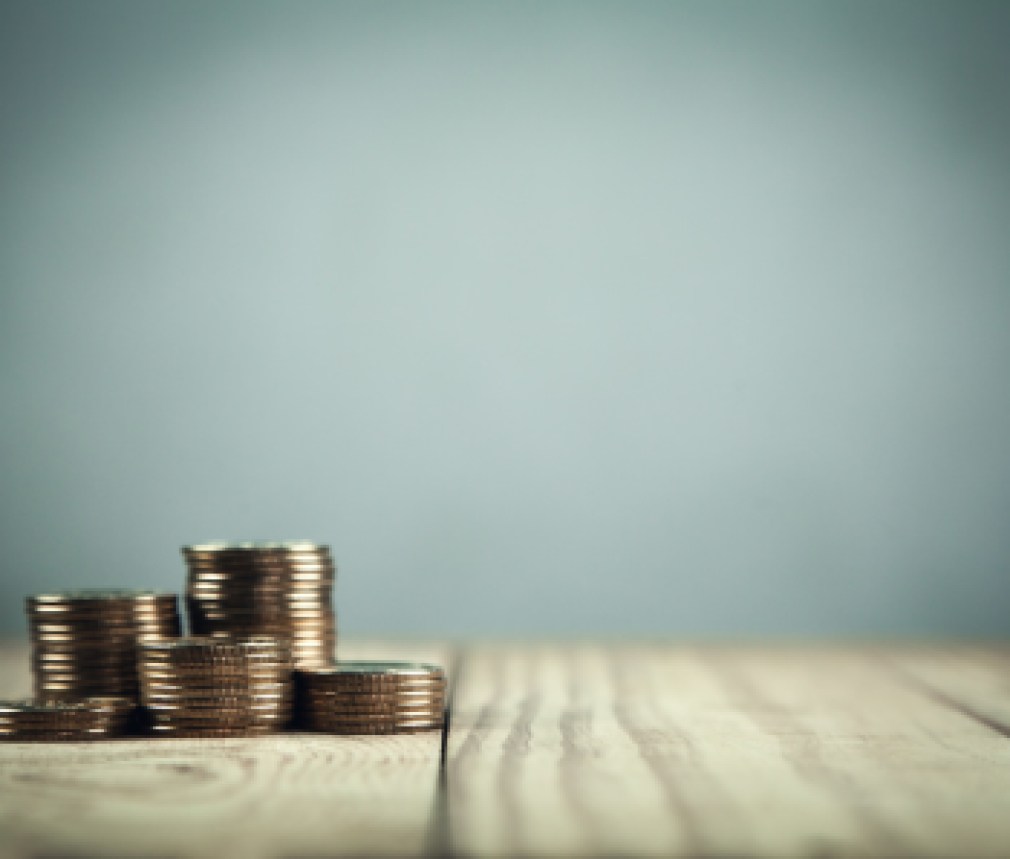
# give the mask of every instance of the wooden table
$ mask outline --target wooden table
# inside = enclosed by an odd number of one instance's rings
[[[235,740],[130,740],[64,745],[0,744],[0,855],[271,857],[404,855],[923,856],[1010,856],[1010,646],[850,646],[622,644],[485,644],[459,647],[361,642],[341,644],[342,656],[436,659],[452,666],[451,724],[445,734],[352,738],[299,734]],[[28,689],[27,649],[13,644],[0,651],[0,695],[24,694]]]

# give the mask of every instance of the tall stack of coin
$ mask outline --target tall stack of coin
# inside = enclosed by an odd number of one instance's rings
[[[275,638],[257,636],[240,640],[204,637],[193,637],[147,642],[140,645],[138,665],[141,684],[141,700],[149,716],[154,735],[195,737],[204,736],[243,736],[273,732],[285,727],[291,720],[293,700],[292,668],[288,643]]]
[[[94,590],[44,594],[27,597],[26,604],[30,632],[35,696],[42,701],[74,701],[92,696],[121,696],[136,699],[139,690],[136,667],[136,650],[138,641],[177,636],[180,631],[176,594],[123,590]]]
[[[332,603],[335,568],[328,546],[305,542],[287,543],[216,543],[183,547],[182,551],[188,568],[186,599],[191,633],[197,635],[271,635],[290,641],[295,667],[327,665],[333,660],[336,642],[336,626]]]
[[[402,662],[342,662],[326,668],[304,669],[295,672],[299,693],[299,715],[301,725],[309,730],[340,734],[376,734],[405,733],[438,729],[443,726],[446,688],[445,673],[439,666]]]
[[[117,737],[126,734],[135,705],[132,699],[124,698],[96,697],[73,702],[0,701],[0,740],[19,742],[52,741],[81,741]]]

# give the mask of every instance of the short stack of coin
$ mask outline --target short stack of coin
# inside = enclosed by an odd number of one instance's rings
[[[322,666],[333,661],[336,643],[336,624],[331,601],[336,571],[328,546],[306,542],[285,543],[215,543],[183,547],[182,551],[188,570],[186,600],[191,633],[195,635],[269,635],[289,640],[295,666]]]
[[[193,637],[141,643],[138,664],[141,684],[141,701],[149,717],[154,735],[188,737],[215,736],[243,736],[274,732],[287,726],[292,717],[293,689],[290,649],[286,641],[264,636],[227,640],[223,638]]]
[[[34,595],[26,599],[31,645],[35,697],[41,701],[74,701],[93,696],[127,697],[135,700],[139,691],[136,667],[136,649],[139,641],[177,636],[180,631],[177,596],[173,594],[123,590],[93,590]]]
[[[438,729],[443,726],[447,678],[439,666],[401,662],[340,662],[325,668],[304,669],[296,671],[299,700],[299,724],[308,730],[339,734],[378,734],[405,733]]]
[[[73,702],[0,701],[0,740],[15,742],[65,741],[83,741],[119,737],[126,734],[135,705],[130,698],[95,697]]]

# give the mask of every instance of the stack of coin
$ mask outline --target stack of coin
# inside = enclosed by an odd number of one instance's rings
[[[126,734],[135,705],[129,698],[95,697],[73,702],[0,701],[0,740],[16,742],[58,741],[81,741],[117,737]]]
[[[153,734],[167,736],[242,736],[274,732],[284,727],[291,721],[293,701],[292,666],[288,642],[265,636],[257,636],[244,639],[227,640],[223,638],[195,637],[145,642],[140,645],[138,665],[141,684],[141,701],[147,711]]]
[[[92,696],[122,696],[137,699],[136,649],[138,641],[178,636],[180,629],[176,594],[123,590],[94,590],[35,595],[27,598],[26,605],[30,631],[35,697],[43,701],[73,701]]]
[[[438,729],[443,726],[446,686],[445,673],[439,666],[402,662],[342,662],[326,668],[297,670],[296,677],[299,693],[299,714],[301,726],[309,730],[340,734],[375,734],[404,733]]]
[[[224,634],[242,636],[262,634],[283,638],[290,642],[296,667],[327,665],[333,660],[336,642],[336,627],[332,604],[335,567],[328,546],[302,542],[289,543],[217,543],[189,546],[181,549],[188,568],[186,599],[191,633],[197,635]]]

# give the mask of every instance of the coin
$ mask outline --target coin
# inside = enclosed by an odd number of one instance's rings
[[[214,738],[232,738],[250,736],[250,730],[248,726],[225,727],[204,727],[168,725],[155,725],[150,729],[154,735],[181,739]]]
[[[98,662],[111,665],[126,662],[133,663],[135,656],[135,644],[123,646],[111,646],[107,649],[103,650],[96,646],[77,647],[71,642],[50,642],[33,640],[36,650],[30,656],[35,662],[68,663],[77,662],[87,664]]]
[[[290,663],[273,663],[262,660],[237,660],[233,662],[221,660],[204,663],[190,662],[173,665],[159,662],[139,662],[138,667],[142,674],[154,680],[169,682],[174,678],[179,682],[197,682],[204,679],[210,682],[227,682],[240,680],[246,682],[280,682],[291,683],[293,674]]]
[[[394,694],[410,692],[417,694],[434,693],[445,690],[446,686],[445,681],[377,679],[338,680],[327,678],[306,678],[304,673],[313,669],[304,668],[296,670],[296,678],[299,688],[318,693],[373,694]],[[326,666],[322,666],[320,670],[325,670]]]
[[[140,670],[151,682],[168,683],[176,682],[191,683],[203,680],[215,683],[240,682],[291,682],[291,670],[285,665],[274,666],[268,665],[232,666],[221,663],[212,663],[207,666],[190,665],[174,666],[146,663],[140,663]]]
[[[195,706],[208,703],[215,704],[244,701],[250,703],[261,703],[275,706],[279,703],[293,699],[288,689],[274,688],[268,690],[214,687],[204,690],[180,689],[174,690],[168,689],[150,690],[144,693],[143,698],[145,705],[150,706],[156,703],[171,703],[176,702]]]
[[[332,559],[326,556],[277,558],[248,556],[240,558],[198,558],[192,556],[186,559],[187,566],[191,571],[208,577],[233,575],[237,576],[248,575],[252,576],[259,572],[274,572],[280,576],[303,573],[310,574],[318,573],[328,577],[332,575],[336,568]]]
[[[364,702],[371,701],[379,703],[386,701],[421,701],[440,700],[446,697],[447,691],[444,686],[402,686],[342,688],[313,687],[302,684],[295,684],[299,694],[309,699],[324,701]]]
[[[253,724],[272,725],[279,729],[290,723],[290,712],[282,710],[261,711],[238,708],[224,708],[216,710],[206,709],[202,710],[194,709],[148,708],[152,725],[198,725],[211,727]]]
[[[321,710],[338,711],[354,709],[381,710],[409,708],[444,708],[446,699],[442,694],[426,696],[405,696],[359,697],[344,695],[337,696],[324,694],[301,693],[298,698],[305,706]]]
[[[320,725],[337,725],[348,726],[371,725],[416,725],[440,722],[444,714],[440,711],[436,713],[424,712],[420,713],[386,714],[314,714],[309,724]]]
[[[103,697],[107,696],[128,697],[135,700],[139,698],[139,687],[126,685],[117,685],[111,682],[106,682],[87,684],[77,679],[70,682],[62,682],[58,681],[37,684],[34,690],[34,698],[41,702],[76,702],[89,697]]]
[[[96,739],[103,737],[120,735],[123,731],[130,711],[122,709],[121,703],[111,703],[107,700],[97,701],[90,699],[69,703],[62,703],[31,701],[10,701],[0,702],[0,738],[10,741],[70,740]]]
[[[312,678],[321,677],[337,678],[341,680],[355,678],[370,679],[374,678],[383,679],[411,680],[418,679],[444,679],[444,670],[439,666],[430,664],[393,661],[376,661],[357,660],[338,662],[325,669],[315,669],[304,673]]]
[[[388,700],[424,700],[445,697],[447,690],[444,684],[368,686],[347,687],[343,686],[323,686],[300,683],[296,685],[301,694],[318,699],[357,701],[373,700],[377,701]]]
[[[308,730],[339,735],[380,735],[404,733],[414,733],[441,730],[443,726],[442,721],[428,721],[419,723],[403,724],[383,724],[369,723],[352,725],[340,724],[323,724],[309,727]]]
[[[441,702],[430,705],[411,705],[407,704],[400,706],[394,705],[364,706],[332,706],[316,704],[303,705],[301,711],[310,719],[337,718],[368,718],[412,716],[441,716],[445,711],[445,706]]]
[[[242,683],[253,684],[276,682],[291,683],[291,673],[289,669],[251,668],[246,671],[230,668],[221,668],[214,666],[204,670],[195,667],[179,668],[164,668],[145,665],[141,669],[149,683],[166,684],[180,683],[189,684],[203,680],[212,684]]]
[[[399,692],[427,693],[432,694],[445,690],[445,682],[425,681],[370,680],[366,681],[359,680],[352,682],[347,681],[321,682],[317,679],[307,680],[302,673],[313,669],[303,668],[296,671],[296,685],[307,692],[320,693],[328,692],[334,694],[341,692],[349,695],[361,693],[378,694],[395,694]]]

